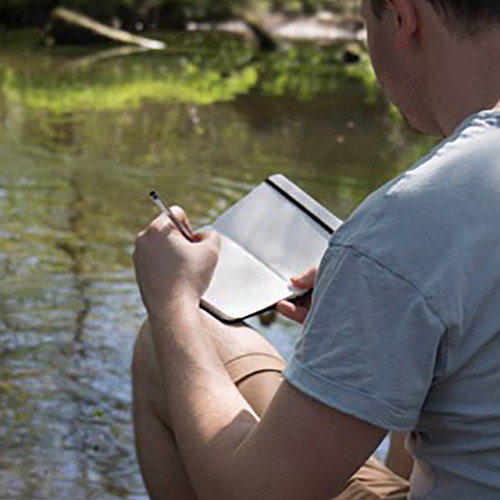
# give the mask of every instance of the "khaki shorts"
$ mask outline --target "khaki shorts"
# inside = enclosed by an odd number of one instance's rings
[[[235,358],[226,363],[226,368],[233,381],[245,398],[254,409],[258,415],[262,415],[276,392],[283,379],[282,372],[286,364],[282,358],[268,354],[258,353],[252,353]],[[350,479],[346,488],[335,500],[406,500],[409,489],[409,483],[392,472],[375,458],[371,457],[357,473]]]

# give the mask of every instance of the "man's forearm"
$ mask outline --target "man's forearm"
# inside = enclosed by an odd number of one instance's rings
[[[227,490],[233,488],[237,491],[245,485],[238,485],[239,465],[234,452],[259,420],[231,381],[210,339],[203,331],[198,305],[188,300],[171,302],[161,315],[150,315],[151,327],[163,373],[172,427],[183,458],[199,498],[223,498],[232,493]]]

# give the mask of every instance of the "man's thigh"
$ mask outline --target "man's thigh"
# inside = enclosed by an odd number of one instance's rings
[[[350,480],[345,490],[334,499],[337,500],[406,500],[409,492],[409,485],[408,481],[395,474],[377,459],[372,456],[367,461]]]

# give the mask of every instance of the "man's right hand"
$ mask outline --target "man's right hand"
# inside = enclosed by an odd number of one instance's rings
[[[286,301],[286,300],[278,302],[276,307],[278,312],[287,317],[299,323],[303,323],[305,320],[309,311],[311,303],[311,297],[308,293],[306,304],[300,298],[296,301]],[[318,267],[314,267],[297,277],[291,278],[292,284],[297,288],[304,289],[304,291],[311,290],[313,289],[318,272]]]

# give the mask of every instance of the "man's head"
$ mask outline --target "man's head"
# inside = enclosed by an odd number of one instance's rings
[[[499,104],[500,73],[495,62],[500,56],[500,0],[363,0],[363,11],[367,27],[369,49],[373,64],[379,80],[387,95],[400,109],[412,127],[426,133],[446,135],[468,115],[486,107],[493,107]]]

